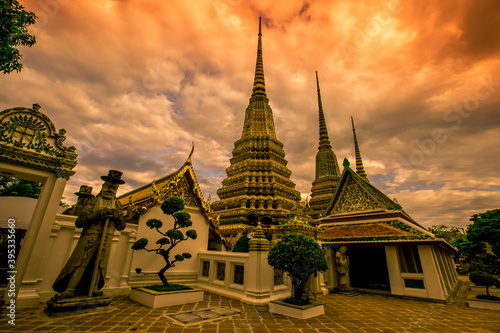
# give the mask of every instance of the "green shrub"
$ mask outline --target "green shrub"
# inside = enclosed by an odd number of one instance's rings
[[[490,274],[487,273],[482,271],[475,271],[477,272],[472,272],[469,276],[470,281],[476,285],[481,286],[485,286],[486,288],[486,292],[488,297],[492,297],[489,293],[489,287],[491,286],[495,286],[500,289],[500,280]]]
[[[249,251],[249,243],[248,234],[245,234],[239,238],[235,244],[235,245],[232,250],[232,252],[248,253]]]
[[[291,277],[292,287],[292,298],[298,300],[302,299],[308,278],[313,274],[326,271],[328,268],[322,249],[314,239],[298,234],[287,234],[271,248],[268,257],[268,262],[270,266],[285,272]]]

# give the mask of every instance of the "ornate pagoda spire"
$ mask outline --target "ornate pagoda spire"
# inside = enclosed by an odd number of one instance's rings
[[[369,181],[365,172],[360,152],[356,135],[355,128],[353,120],[353,117],[351,117],[352,126],[354,139],[355,146],[356,164],[356,173],[361,177],[367,181],[369,182]]]
[[[321,151],[321,150],[328,149],[332,149],[329,138],[325,119],[322,105],[320,89],[319,84],[318,73],[316,70],[317,92],[318,96],[319,116],[319,132],[320,136],[319,138],[320,140],[318,149]]]
[[[317,90],[319,111],[319,141],[318,152],[316,156],[316,177],[313,183],[311,196],[312,198],[310,204],[312,211],[310,214],[314,219],[318,218],[330,201],[340,178],[340,171],[335,153],[333,151],[329,138],[324,114],[322,105],[318,74],[316,71]]]
[[[253,90],[252,97],[259,95],[266,97],[264,73],[263,65],[262,48],[262,43],[261,22],[261,18],[259,18],[259,30],[258,39],[257,56],[255,74]]]
[[[287,167],[283,145],[276,136],[272,111],[265,89],[262,49],[262,36],[261,19],[259,19],[259,29],[255,75],[252,94],[245,112],[245,118],[241,138],[235,142],[230,165],[226,170],[227,177],[222,182],[222,186],[217,192],[219,199],[211,205],[212,213],[219,216],[219,233],[226,241],[229,247],[233,246],[240,236],[252,229],[248,219],[249,214],[261,219],[262,227],[266,232],[270,232],[271,224],[281,224],[286,222],[288,213],[294,206],[296,200],[300,198],[300,192],[295,189],[295,184],[290,180],[291,172]]]

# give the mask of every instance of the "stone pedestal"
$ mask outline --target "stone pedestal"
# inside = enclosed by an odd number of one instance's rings
[[[76,297],[58,300],[53,299],[55,298],[50,299],[47,303],[47,307],[44,311],[48,316],[53,317],[87,313],[91,312],[100,311],[104,310],[111,302],[111,298],[106,296],[90,297],[85,297]]]

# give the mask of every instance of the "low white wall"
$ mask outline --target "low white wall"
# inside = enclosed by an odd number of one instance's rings
[[[274,269],[262,260],[267,260],[268,251],[252,251],[249,253],[237,253],[221,251],[206,251],[198,253],[198,281],[197,286],[211,292],[230,298],[239,300],[243,302],[255,305],[261,305],[268,304],[270,301],[290,296],[291,284],[289,277],[283,273],[283,284],[278,285],[274,285]],[[244,273],[243,284],[235,283],[235,265],[240,265],[244,266]],[[217,274],[217,266],[219,262],[225,266],[225,273],[223,279],[218,279]],[[203,268],[204,266],[203,262],[209,262],[209,269],[208,276],[204,276]]]
[[[75,226],[76,216],[57,214],[51,230],[50,236],[45,239],[39,239],[40,245],[44,250],[41,256],[42,259],[37,268],[34,266],[29,266],[27,270],[27,276],[36,276],[36,278],[28,280],[24,278],[19,295],[18,300],[23,307],[30,307],[34,306],[39,302],[46,302],[55,294],[52,285],[72,253],[80,237],[82,229]],[[128,224],[124,230],[115,232],[111,249],[105,285],[103,290],[106,295],[111,295],[128,294],[130,289],[128,285],[128,273],[130,269],[131,245],[135,239],[137,231],[137,225],[132,224]]]

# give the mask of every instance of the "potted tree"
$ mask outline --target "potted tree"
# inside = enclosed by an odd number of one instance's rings
[[[500,297],[490,295],[489,291],[489,287],[494,286],[500,289],[500,280],[495,277],[494,276],[482,271],[472,272],[469,276],[471,282],[478,286],[482,286],[486,287],[486,295],[482,294],[475,296],[472,295],[468,297],[468,303],[470,307],[473,307],[487,309],[500,310]]]
[[[268,256],[268,262],[270,266],[285,272],[290,276],[292,284],[292,290],[291,297],[276,301],[270,302],[269,311],[297,318],[304,319],[319,315],[324,314],[324,307],[321,302],[311,299],[307,286],[311,278],[317,275],[317,272],[323,272],[327,270],[327,264],[322,249],[314,239],[298,234],[285,234],[271,249]]]
[[[132,246],[132,249],[138,251],[142,250],[154,253],[161,256],[164,260],[165,264],[157,273],[148,273],[151,274],[157,274],[163,284],[136,288],[132,288],[130,296],[131,299],[151,307],[159,307],[203,301],[203,290],[177,284],[170,284],[165,274],[167,270],[175,266],[176,263],[183,261],[192,257],[190,253],[186,252],[173,255],[172,250],[180,243],[190,239],[194,240],[198,237],[196,231],[192,229],[186,231],[185,234],[179,229],[190,227],[192,223],[190,219],[190,214],[184,211],[184,202],[182,198],[176,197],[166,199],[160,207],[164,214],[173,216],[174,222],[173,228],[165,231],[161,230],[163,226],[163,222],[158,219],[150,219],[146,222],[146,226],[163,236],[157,240],[154,247],[148,247],[149,240],[145,238],[138,239]],[[138,275],[143,271],[139,268],[135,268]],[[182,296],[177,295],[180,292],[184,292]]]

